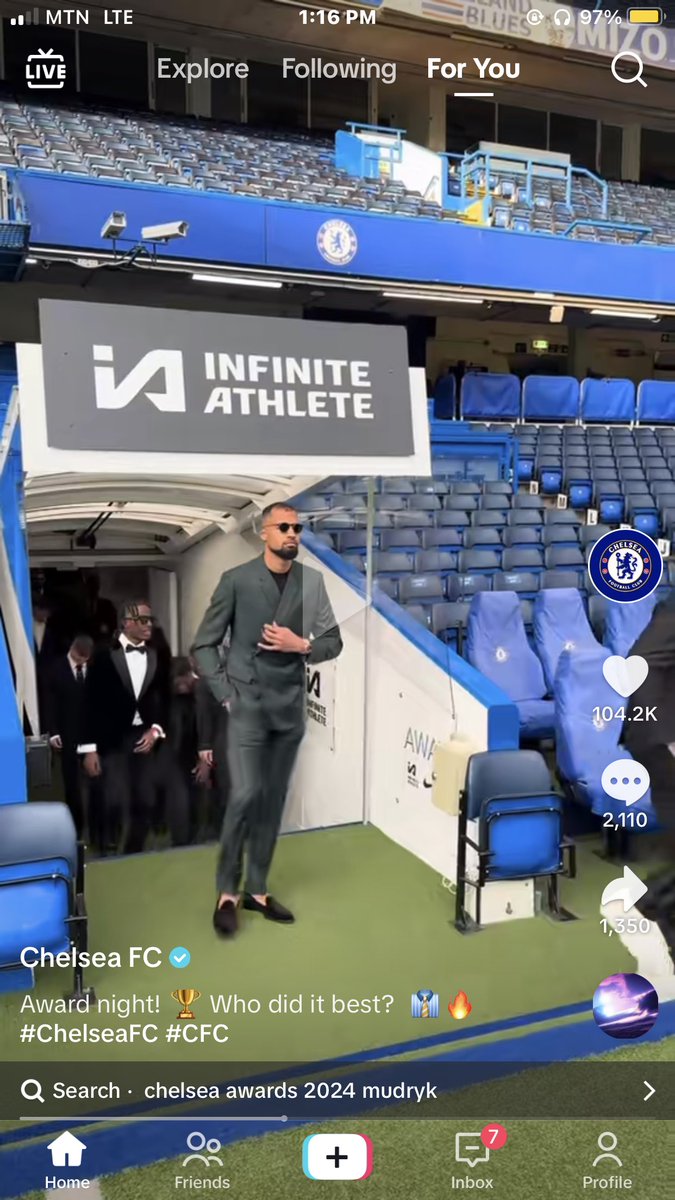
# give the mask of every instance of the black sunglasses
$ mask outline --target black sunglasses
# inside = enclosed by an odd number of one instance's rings
[[[296,523],[292,524],[287,522],[283,522],[279,523],[272,523],[273,527],[277,528],[281,532],[285,534],[291,530],[297,535],[301,534],[304,528],[303,523]]]

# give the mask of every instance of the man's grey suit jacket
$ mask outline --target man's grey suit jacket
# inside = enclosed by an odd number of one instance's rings
[[[321,572],[296,562],[292,565],[282,594],[260,555],[255,559],[225,572],[219,582],[194,640],[193,653],[200,671],[219,702],[230,701],[232,718],[236,721],[247,717],[253,721],[262,708],[273,728],[291,728],[303,723],[305,704],[305,663],[317,664],[338,657],[343,644]],[[311,653],[307,655],[259,649],[263,625],[275,622],[312,641]],[[224,667],[218,650],[229,630],[230,642]]]

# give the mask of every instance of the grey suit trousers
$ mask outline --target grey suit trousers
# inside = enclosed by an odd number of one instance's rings
[[[281,729],[264,706],[260,692],[256,687],[241,687],[232,704],[228,726],[228,761],[231,783],[230,794],[223,824],[216,878],[218,892],[236,894],[240,890],[243,853],[247,851],[245,891],[258,895],[267,894],[267,878],[279,832],[288,786],[305,730],[303,718],[289,726],[284,722]]]

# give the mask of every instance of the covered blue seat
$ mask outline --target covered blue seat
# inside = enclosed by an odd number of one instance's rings
[[[575,421],[579,410],[579,383],[575,377],[559,376],[534,375],[525,378],[522,389],[523,419],[535,421]]]
[[[675,423],[675,380],[651,380],[644,380],[638,385],[637,398],[637,416],[640,424],[666,424],[672,427]]]
[[[20,958],[23,949],[29,945],[56,954],[74,947],[81,951],[86,949],[87,923],[84,895],[83,845],[78,844],[74,823],[66,805],[58,802],[34,802],[0,805],[0,991],[24,991],[34,986],[34,969],[22,965]],[[84,997],[82,966],[78,964],[75,969],[74,996]]]
[[[583,379],[580,390],[581,404],[580,410],[582,421],[586,423],[598,421],[606,424],[610,422],[632,423],[635,418],[636,405],[635,386],[632,380],[605,378],[603,379]]]
[[[487,373],[475,373],[469,372],[463,378],[461,384],[461,415],[464,420],[516,421],[520,418],[521,396],[521,387],[519,377],[509,374]]]
[[[455,925],[460,932],[468,933],[481,927],[481,898],[483,889],[489,882],[544,877],[548,880],[547,896],[550,915],[561,920],[568,920],[572,916],[559,905],[558,876],[565,872],[572,878],[576,872],[575,846],[563,834],[562,798],[553,792],[547,763],[539,752],[531,750],[506,750],[476,753],[469,760],[464,788],[460,795],[457,854],[457,883]],[[468,912],[466,900],[468,886],[476,889],[475,918]],[[477,858],[477,873],[467,866],[467,853],[470,849]]]
[[[534,645],[543,667],[546,684],[549,691],[553,692],[559,658],[564,649],[574,654],[584,651],[600,649],[589,624],[581,596],[575,588],[562,587],[558,588],[544,588],[535,599],[533,613]]]
[[[514,591],[479,592],[472,598],[466,641],[466,656],[473,665],[502,689],[516,704],[519,710],[521,738],[534,739],[552,736],[554,728],[554,701],[545,698],[546,686],[541,665],[527,639],[518,594]]]
[[[470,608],[468,600],[457,600],[450,602],[435,604],[431,606],[431,627],[433,632],[446,644],[452,647],[457,653],[462,654],[464,637],[468,620]]]
[[[658,588],[649,595],[632,603],[608,603],[605,611],[603,644],[612,654],[627,657],[640,636],[649,623],[658,600]]]
[[[627,703],[605,680],[602,669],[609,652],[598,645],[596,649],[575,653],[565,652],[561,655],[556,680],[555,696],[556,728],[556,759],[560,776],[568,784],[572,797],[598,815],[610,813],[615,817],[626,812],[625,802],[611,799],[604,790],[601,781],[605,768],[615,760],[634,761],[629,751],[619,744],[623,723],[619,712]],[[655,818],[649,793],[630,807],[632,812],[646,812],[654,828]],[[619,715],[610,720],[604,720],[602,714],[610,711]]]

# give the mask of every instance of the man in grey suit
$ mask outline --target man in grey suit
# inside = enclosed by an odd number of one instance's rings
[[[306,662],[319,663],[339,656],[342,640],[321,573],[296,562],[302,529],[296,510],[282,502],[263,509],[261,537],[265,544],[264,555],[223,573],[194,640],[193,654],[217,701],[229,708],[228,747],[231,789],[223,825],[217,875],[219,897],[213,919],[216,931],[225,936],[236,933],[242,856],[245,842],[248,857],[243,907],[278,922],[293,922],[293,914],[267,892],[267,877],[279,831],[288,785],[305,728]],[[229,630],[230,643],[224,668],[218,650]]]

